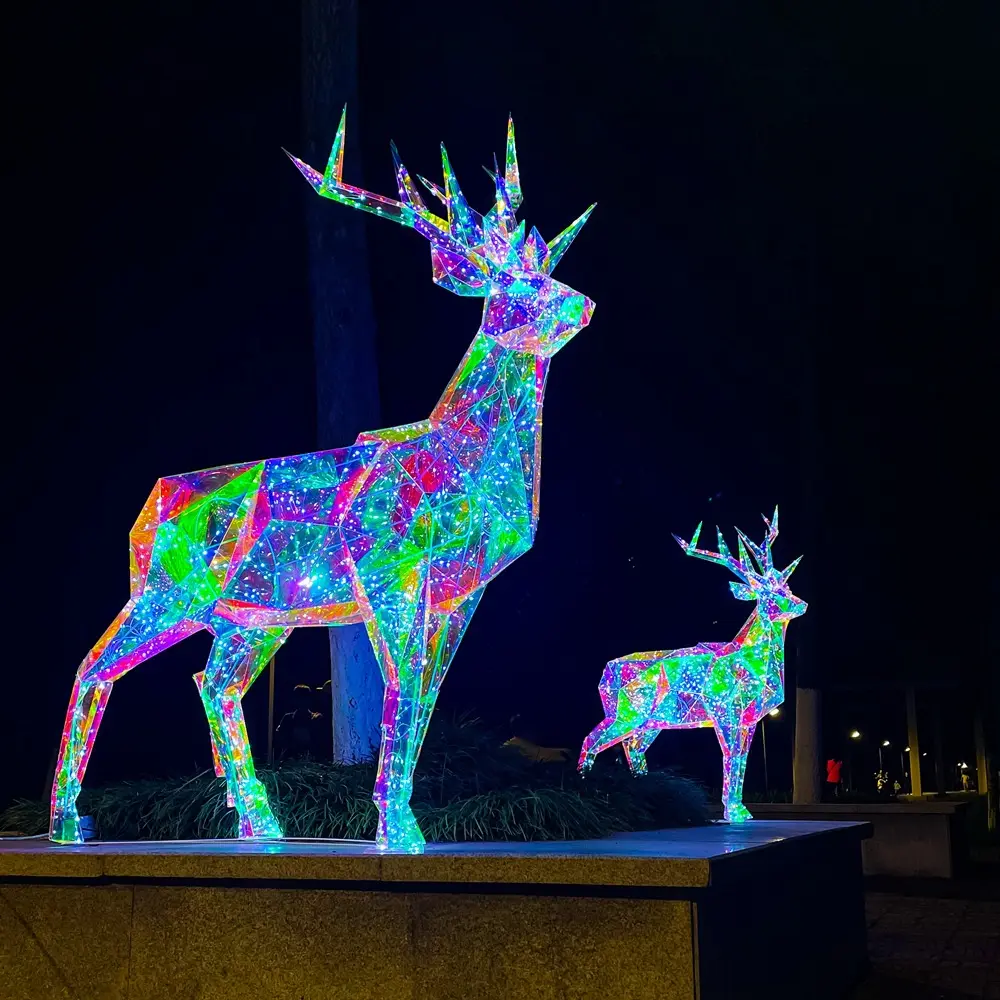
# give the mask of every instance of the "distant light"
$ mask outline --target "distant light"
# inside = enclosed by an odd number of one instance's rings
[[[857,730],[855,729],[849,734],[851,739],[860,739],[862,734]]]
[[[926,757],[928,755],[927,752],[923,752],[921,755],[922,757]]]
[[[772,717],[777,717],[780,713],[780,708],[774,708],[768,712],[768,715]]]
[[[962,769],[967,769],[969,765],[965,762],[960,762],[958,766]]]
[[[911,747],[908,746],[904,747],[904,752],[910,752],[910,748]]]
[[[891,741],[885,740],[883,741],[882,742],[882,747],[886,747],[890,746],[890,742]]]

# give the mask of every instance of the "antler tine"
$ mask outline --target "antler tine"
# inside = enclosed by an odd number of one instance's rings
[[[762,571],[766,571],[766,559],[765,554],[761,547],[758,546],[743,532],[738,527],[736,530],[740,542],[753,556]]]
[[[769,521],[765,515],[761,515],[767,527],[767,534],[761,547],[761,551],[765,561],[758,560],[765,573],[773,570],[774,566],[771,551],[771,545],[778,535],[778,506],[776,505],[772,519]]]
[[[516,211],[521,205],[523,198],[517,161],[513,119],[509,114],[508,119],[507,141],[506,146],[504,179],[512,210]]]
[[[394,163],[397,185],[401,204],[408,206],[419,214],[429,214],[423,201],[406,167],[402,162],[394,142],[390,140],[390,148]]]
[[[785,584],[800,562],[803,557],[800,555],[787,567],[780,573],[781,582]]]
[[[445,146],[442,142],[440,147],[446,204],[448,218],[447,223],[451,235],[460,242],[470,246],[478,246],[483,240],[481,218],[470,207],[461,189],[447,153]]]
[[[405,168],[400,162],[394,146],[393,151],[400,193],[407,201],[398,201],[343,182],[342,177],[347,108],[345,104],[325,172],[321,174],[315,169],[286,150],[287,154],[317,193],[338,202],[397,222],[418,231],[437,242],[450,243],[448,223],[429,211],[420,200]]]
[[[571,224],[548,243],[548,253],[542,266],[542,270],[546,273],[551,273],[562,258],[591,215],[596,206],[595,202]]]
[[[506,186],[505,178],[500,171],[495,154],[493,160],[494,170],[490,171],[486,168],[494,182],[495,190],[495,216],[501,223],[504,229],[509,232],[516,228],[516,218]]]
[[[778,508],[776,505],[772,518],[769,520],[766,515],[761,515],[767,528],[767,545],[775,540],[778,534]]]
[[[689,548],[696,546],[704,522],[699,522],[691,538],[690,542],[685,542],[683,538],[677,534],[673,534],[674,538],[686,553]]]
[[[421,175],[418,176],[419,181],[447,208],[447,198],[439,186]]]
[[[753,566],[745,545],[745,536],[738,532],[738,549],[740,565],[744,568],[746,575],[749,576],[754,573]]]
[[[719,552],[696,548],[702,525],[700,521],[690,542],[685,542],[680,536],[674,535],[675,539],[687,554],[707,561],[716,563],[724,566],[745,583],[749,583],[749,567],[744,563],[734,558],[728,548],[720,529],[716,526],[719,548]]]

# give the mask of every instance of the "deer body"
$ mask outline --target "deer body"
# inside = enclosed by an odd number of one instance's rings
[[[586,772],[599,752],[621,742],[632,773],[646,774],[645,753],[661,730],[714,727],[723,753],[723,805],[726,820],[739,823],[751,817],[741,801],[746,761],[757,723],[784,700],[784,641],[788,620],[804,613],[807,605],[789,592],[786,583],[798,560],[782,573],[775,571],[770,556],[770,543],[777,534],[777,509],[762,548],[755,547],[740,533],[740,560],[732,559],[719,532],[720,554],[696,549],[700,526],[689,544],[677,539],[688,554],[724,564],[736,574],[741,582],[731,585],[737,597],[756,601],[758,605],[734,639],[727,643],[703,643],[683,649],[632,654],[608,663],[598,687],[606,718],[584,739],[578,767]],[[761,568],[756,570],[746,553],[749,546]]]
[[[240,703],[243,695],[294,627],[365,623],[385,681],[381,750],[374,799],[379,810],[377,844],[382,850],[420,851],[424,841],[409,806],[414,767],[441,682],[487,583],[533,543],[538,513],[542,401],[550,357],[589,321],[594,304],[548,275],[586,216],[550,244],[514,225],[513,209],[521,197],[510,125],[506,173],[496,175],[497,205],[484,219],[467,208],[444,153],[446,191],[429,185],[448,207],[448,221],[428,213],[397,159],[400,203],[359,191],[340,180],[344,118],[325,175],[295,160],[318,193],[409,225],[431,239],[435,281],[450,290],[485,297],[482,325],[460,366],[427,421],[363,434],[350,447],[203,471],[159,480],[132,529],[130,600],[81,664],[68,711],[53,790],[51,840],[80,842],[76,798],[112,684],[131,668],[194,632],[207,628],[215,637],[209,664],[195,679],[210,726],[216,773],[227,778],[228,803],[239,811],[239,836],[274,838],[282,835],[253,766]]]

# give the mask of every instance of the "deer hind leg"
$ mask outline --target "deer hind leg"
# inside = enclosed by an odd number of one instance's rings
[[[206,670],[194,676],[209,723],[217,775],[226,777],[228,804],[237,808],[239,819],[238,837],[245,838],[281,839],[283,833],[271,810],[264,787],[256,775],[241,703],[243,696],[266,664],[290,634],[290,629],[279,627],[241,630],[229,627],[218,629]]]
[[[376,607],[374,618],[367,623],[367,630],[385,682],[381,747],[373,799],[379,811],[376,845],[380,851],[403,853],[422,853],[425,841],[410,806],[414,770],[441,684],[483,592],[478,590],[450,613],[437,612],[430,606],[429,585],[426,578],[415,603],[405,595],[391,596],[388,606]]]
[[[168,624],[164,623],[163,609],[141,598],[129,601],[85,658],[78,669],[64,724],[52,789],[49,839],[57,843],[83,843],[76,802],[113,683],[138,664],[204,627],[201,623],[186,619]]]
[[[715,722],[715,729],[723,754],[723,792],[722,799],[725,820],[732,823],[741,823],[753,818],[742,802],[744,778],[747,758],[757,724],[744,725],[737,723],[722,723]]]

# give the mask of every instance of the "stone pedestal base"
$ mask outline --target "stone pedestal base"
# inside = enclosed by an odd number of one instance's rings
[[[39,843],[0,846],[0,998],[76,997],[139,1000],[194,997],[204,1000],[497,1000],[514,997],[653,1000],[766,997],[770,1000],[841,997],[862,973],[866,960],[860,843],[868,831],[863,824],[757,822],[574,843],[432,847],[422,856],[379,856],[369,848],[298,842],[269,845],[214,843],[107,845],[61,848]]]

